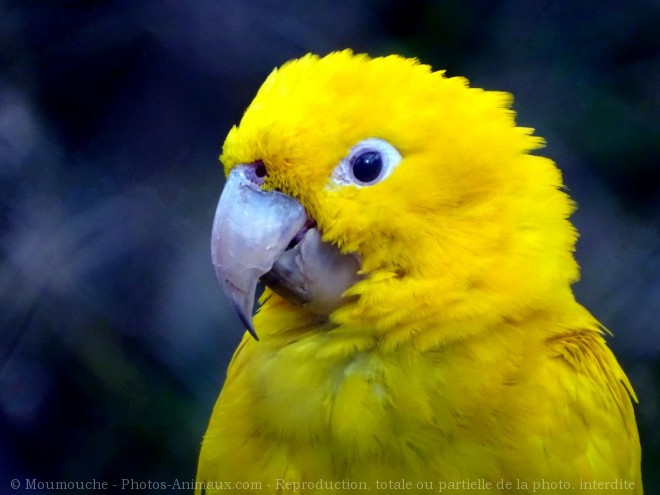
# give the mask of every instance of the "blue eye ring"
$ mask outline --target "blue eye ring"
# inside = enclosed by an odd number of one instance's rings
[[[341,186],[350,185],[358,187],[368,187],[381,182],[387,178],[401,161],[402,157],[399,151],[385,140],[378,138],[369,138],[361,141],[352,147],[347,155],[337,166],[334,170],[331,177],[331,183]]]

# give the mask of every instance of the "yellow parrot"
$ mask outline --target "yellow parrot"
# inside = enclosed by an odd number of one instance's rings
[[[606,330],[574,297],[571,286],[580,276],[573,254],[577,233],[568,219],[575,207],[564,190],[561,174],[552,160],[532,153],[544,144],[530,129],[516,126],[509,93],[470,88],[468,81],[396,55],[374,58],[342,50],[322,57],[309,54],[271,72],[237,126],[228,133],[221,157],[227,177],[213,225],[212,258],[221,284],[248,330],[231,362],[201,448],[196,485],[197,493],[402,493],[642,493],[639,441],[631,399],[637,401],[630,383],[603,339]],[[253,321],[252,312],[258,279],[267,286]]]

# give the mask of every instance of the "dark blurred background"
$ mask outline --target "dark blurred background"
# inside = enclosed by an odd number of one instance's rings
[[[582,266],[582,281],[574,287],[580,299],[616,336],[609,340],[634,385],[641,402],[636,409],[642,438],[646,493],[660,493],[660,161],[660,4],[655,0],[528,1],[334,0],[61,1],[0,0],[0,493],[10,492],[10,478],[50,481],[105,480],[111,482],[193,480],[198,447],[230,357],[241,336],[241,327],[224,299],[210,263],[209,240],[212,217],[223,182],[218,156],[224,138],[273,66],[311,51],[323,54],[346,47],[376,55],[394,52],[416,57],[453,75],[466,75],[475,86],[514,92],[519,124],[536,128],[549,142],[545,152],[559,163],[570,191],[581,207],[573,219],[581,233],[577,255]]]

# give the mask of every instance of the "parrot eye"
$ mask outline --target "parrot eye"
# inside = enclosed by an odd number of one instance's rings
[[[366,151],[354,157],[351,161],[353,175],[359,182],[366,183],[371,183],[379,177],[383,168],[383,162],[380,154],[375,151]]]
[[[355,185],[359,187],[373,185],[387,178],[402,159],[401,154],[390,144],[380,138],[370,138],[360,142],[352,148],[349,153],[334,170],[332,177],[334,183],[341,185]]]

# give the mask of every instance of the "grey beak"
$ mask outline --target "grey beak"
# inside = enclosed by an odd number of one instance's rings
[[[230,173],[218,204],[213,225],[211,246],[212,258],[218,279],[240,318],[254,338],[258,340],[252,321],[252,314],[257,283],[260,277],[270,271],[276,261],[306,224],[307,215],[302,205],[293,198],[275,191],[263,191],[260,187],[261,181],[255,173],[256,165],[249,164],[235,166]]]

